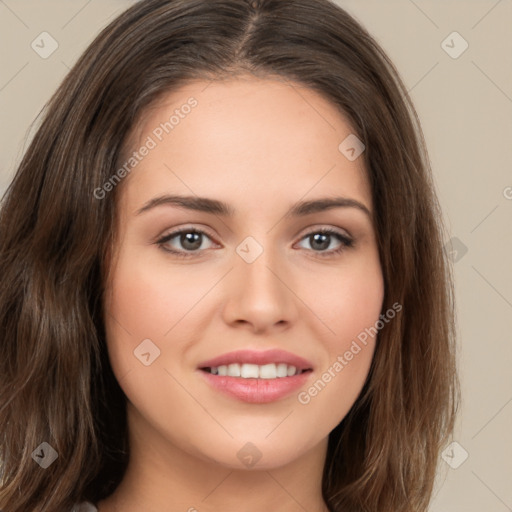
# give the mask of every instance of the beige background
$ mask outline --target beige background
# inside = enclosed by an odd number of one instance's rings
[[[438,484],[430,512],[451,512],[512,511],[512,337],[512,61],[512,0],[387,0],[337,0],[340,4],[368,28],[392,58],[410,91],[423,124],[439,194],[450,236],[458,239],[448,246],[458,250],[454,265],[456,282],[460,353],[459,363],[463,390],[463,408],[455,438],[459,444],[446,458],[453,465],[460,463],[465,450],[470,455],[456,470],[441,460]],[[132,2],[118,0],[58,1],[0,0],[0,194],[7,188],[30,133],[31,124],[79,55],[100,29]],[[49,32],[58,43],[58,48],[48,59],[42,59],[31,47],[31,43],[43,31]],[[441,43],[455,30],[469,43],[468,49],[457,58],[449,57]],[[462,49],[462,40],[450,36],[447,41],[452,53]]]

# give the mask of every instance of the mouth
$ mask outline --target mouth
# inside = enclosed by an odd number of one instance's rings
[[[241,350],[230,352],[203,362],[198,365],[199,369],[215,375],[245,378],[272,379],[289,377],[313,370],[313,366],[311,362],[295,354],[279,349],[274,349],[265,351],[247,350]]]
[[[212,388],[238,400],[251,403],[265,403],[275,401],[288,396],[306,383],[313,370],[313,365],[308,361],[296,355],[278,349],[265,351],[255,351],[243,350],[229,353],[199,364],[198,369],[206,381]]]

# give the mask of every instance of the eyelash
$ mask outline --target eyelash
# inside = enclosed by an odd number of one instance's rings
[[[303,240],[310,236],[317,234],[327,235],[336,237],[341,243],[340,248],[328,251],[318,251],[310,250],[322,258],[333,257],[354,246],[354,240],[351,238],[337,231],[326,228],[320,228],[305,234],[300,240]],[[182,258],[187,258],[194,257],[197,251],[186,252],[173,250],[164,247],[165,244],[174,238],[184,233],[189,233],[202,234],[211,239],[213,238],[208,233],[202,230],[193,228],[184,228],[168,234],[160,238],[156,243],[160,249],[175,256]]]

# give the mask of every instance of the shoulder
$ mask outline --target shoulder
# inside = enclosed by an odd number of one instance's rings
[[[76,504],[70,512],[97,512],[97,508],[92,504],[88,502],[81,502],[83,503]]]

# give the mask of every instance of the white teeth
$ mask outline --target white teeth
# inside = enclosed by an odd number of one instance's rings
[[[277,376],[277,372],[276,365],[274,364],[266,364],[268,365],[263,365],[259,367],[259,374],[260,378],[265,379],[275,379]]]
[[[288,366],[287,370],[287,374],[288,376],[292,376],[295,375],[296,371],[296,367],[294,366]]]
[[[239,373],[238,375],[244,378],[258,378],[259,376],[259,369],[258,365],[252,364],[242,364],[240,368]],[[228,376],[237,376],[235,375],[231,375],[228,370]]]
[[[227,375],[231,376],[238,377],[241,375],[240,365],[235,363],[236,364],[232,364],[228,365],[227,370]]]
[[[287,364],[283,363],[279,363],[276,368],[277,377],[286,377],[287,375]]]
[[[234,364],[224,365],[209,368],[210,373],[221,376],[248,378],[273,379],[293,376],[300,373],[295,366],[282,363],[277,364],[272,363],[264,365],[248,364],[244,364],[232,363]]]

